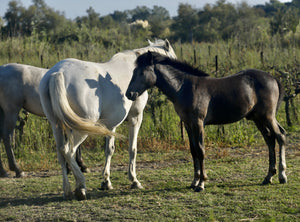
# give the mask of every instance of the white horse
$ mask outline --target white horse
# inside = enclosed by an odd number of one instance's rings
[[[19,112],[22,108],[31,113],[42,117],[45,116],[41,105],[38,88],[41,79],[48,69],[45,69],[27,65],[13,63],[0,66],[0,140],[3,139],[3,141],[7,155],[10,170],[15,171],[17,177],[23,177],[24,173],[17,164],[12,147],[15,127]],[[77,161],[83,171],[87,171],[88,170],[82,161],[79,149],[79,154],[76,155]],[[0,157],[0,177],[7,177],[8,175],[4,168]]]
[[[136,59],[139,55],[149,50],[158,52],[176,59],[176,56],[168,40],[159,40],[154,43],[150,42],[150,46],[144,48],[125,51],[115,54],[107,63],[97,63],[82,61],[75,59],[67,59],[60,62],[53,66],[45,75],[41,81],[39,89],[43,108],[46,115],[52,126],[58,154],[58,158],[62,168],[64,197],[71,198],[72,194],[71,188],[68,180],[65,161],[67,162],[73,172],[76,182],[75,197],[80,200],[86,199],[86,190],[85,179],[74,159],[74,154],[78,146],[87,138],[88,134],[98,134],[106,136],[106,145],[105,149],[106,161],[103,173],[104,180],[101,185],[101,189],[112,189],[110,178],[110,167],[111,159],[115,149],[114,144],[116,128],[126,119],[128,120],[129,130],[129,178],[132,182],[131,188],[142,188],[142,187],[136,176],[137,135],[142,121],[143,113],[148,97],[147,91],[133,102],[126,98],[125,93],[132,77]]]

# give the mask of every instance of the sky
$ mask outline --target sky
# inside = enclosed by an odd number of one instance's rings
[[[117,10],[120,11],[130,10],[135,8],[138,6],[146,6],[152,9],[154,5],[163,7],[168,10],[172,17],[177,15],[177,11],[179,3],[188,3],[193,7],[199,9],[203,8],[207,4],[215,4],[218,0],[44,0],[45,3],[50,7],[58,11],[63,12],[67,18],[72,19],[76,18],[78,16],[82,16],[86,15],[86,10],[91,6],[98,13],[102,16],[110,14]],[[8,8],[8,4],[11,0],[0,0],[0,16],[3,17]],[[270,0],[243,0],[250,5],[264,4]],[[32,0],[19,0],[23,6],[27,8],[32,4]],[[232,3],[237,4],[242,2],[242,0],[226,0],[227,3]],[[289,2],[292,0],[280,0],[280,2]]]

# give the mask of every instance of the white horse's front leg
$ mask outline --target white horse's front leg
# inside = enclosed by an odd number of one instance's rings
[[[143,116],[143,113],[141,113],[137,116],[128,118],[129,122],[129,154],[130,158],[129,165],[129,178],[132,182],[131,188],[134,189],[142,189],[143,187],[136,177],[136,166],[137,146],[137,140],[138,134],[141,124]]]
[[[115,146],[114,141],[115,143],[115,137],[106,137],[106,141],[105,152],[106,159],[105,166],[103,172],[103,179],[104,179],[101,185],[101,189],[104,190],[109,190],[113,189],[113,187],[110,180],[110,170],[111,160],[115,150]],[[111,130],[114,132],[115,132],[115,129]]]

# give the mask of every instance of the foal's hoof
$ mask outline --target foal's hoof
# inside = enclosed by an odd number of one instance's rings
[[[82,167],[81,170],[83,173],[90,173],[91,172],[89,168],[87,167]]]
[[[194,192],[200,192],[204,191],[204,188],[202,187],[195,187],[194,190]]]
[[[76,188],[75,191],[75,196],[78,201],[85,200],[87,199],[86,194],[86,190],[83,188]]]
[[[261,185],[267,185],[272,183],[271,179],[265,178]]]
[[[25,177],[25,173],[22,171],[20,172],[16,172],[16,178],[21,178]]]
[[[191,184],[189,188],[194,190],[197,186],[193,184]]]
[[[136,181],[131,184],[131,189],[143,189],[143,187],[140,182],[136,182]]]
[[[103,181],[101,184],[100,190],[112,190],[113,188],[113,186],[111,185],[112,184],[107,181]]]
[[[286,184],[287,182],[287,178],[279,178],[280,185],[281,184]]]

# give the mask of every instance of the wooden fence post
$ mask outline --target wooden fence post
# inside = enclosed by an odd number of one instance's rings
[[[216,72],[215,76],[218,77],[218,55],[216,55],[215,58],[215,66],[216,70],[215,68]]]

